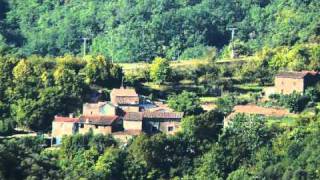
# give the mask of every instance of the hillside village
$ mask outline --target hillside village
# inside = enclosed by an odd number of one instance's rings
[[[125,141],[132,136],[138,135],[144,132],[150,134],[160,132],[168,134],[175,134],[179,129],[180,120],[184,117],[182,112],[172,112],[167,109],[160,109],[153,110],[156,106],[149,102],[149,104],[142,104],[139,96],[134,89],[127,89],[122,87],[119,89],[113,89],[110,94],[111,102],[84,103],[83,108],[83,114],[79,117],[74,117],[72,113],[69,117],[56,116],[52,124],[52,136],[55,140],[57,144],[60,144],[61,138],[65,135],[73,135],[77,133],[83,134],[88,133],[91,129],[94,134],[99,133],[105,135],[111,134],[115,137]]]
[[[64,135],[73,135],[77,133],[84,134],[91,131],[95,134],[112,135],[116,138],[125,142],[133,137],[144,133],[148,134],[163,133],[172,135],[178,132],[180,128],[180,122],[183,117],[183,112],[174,112],[169,108],[160,108],[154,102],[150,101],[143,103],[141,98],[134,89],[121,87],[120,89],[113,89],[110,94],[110,102],[87,103],[83,104],[82,115],[76,118],[72,113],[69,117],[65,117],[56,115],[52,125],[52,134],[55,144],[60,144],[61,140]],[[306,89],[315,85],[320,79],[320,73],[315,71],[305,71],[293,72],[281,72],[275,76],[275,82],[273,87],[267,87],[261,92],[263,96],[261,100],[266,101],[274,94],[281,94],[304,93]],[[285,117],[293,114],[288,110],[283,108],[271,107],[263,107],[254,104],[238,105],[234,106],[232,112],[224,118],[223,123],[224,129],[231,123],[233,118],[238,114],[250,114],[274,117]]]
[[[0,0],[0,180],[54,180],[58,179],[93,180],[256,180],[307,180],[320,179],[320,0],[84,0]]]

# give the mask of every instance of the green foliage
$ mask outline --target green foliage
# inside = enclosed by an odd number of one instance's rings
[[[187,115],[195,115],[199,114],[204,111],[200,105],[200,100],[198,96],[195,93],[191,92],[183,91],[181,94],[175,95],[170,96],[168,100],[168,106],[173,109],[179,112],[184,112],[186,116]]]
[[[195,177],[201,179],[205,177],[214,178],[227,178],[228,174],[240,167],[242,164],[243,166],[250,165],[254,165],[255,161],[252,159],[255,152],[260,148],[268,145],[267,142],[270,142],[270,138],[271,134],[266,128],[260,118],[255,116],[247,117],[242,115],[238,115],[233,119],[232,124],[220,135],[218,143],[214,144],[210,150],[205,154],[203,156],[196,171]]]
[[[123,161],[123,155],[121,155],[121,151],[117,149],[113,148],[110,148],[106,150],[103,155],[100,156],[95,165],[95,170],[99,175],[97,176],[102,176],[98,178],[107,179],[114,179],[119,178],[119,174],[120,175],[123,168],[121,165],[122,165],[121,161]]]
[[[237,26],[236,38],[242,43],[235,43],[236,53],[244,55],[268,46],[274,47],[284,45],[307,42],[315,43],[319,42],[319,16],[318,12],[319,4],[316,0],[305,1],[283,0],[273,1],[265,0],[249,1],[243,0],[239,1],[209,0],[185,1],[176,0],[170,1],[165,0],[157,1],[125,1],[117,0],[110,2],[105,1],[89,0],[84,2],[79,0],[67,1],[37,1],[33,0],[17,1],[3,0],[0,18],[0,50],[12,47],[16,47],[19,54],[26,55],[34,54],[60,56],[66,54],[80,54],[83,50],[81,37],[89,37],[88,50],[95,55],[101,54],[118,62],[132,62],[142,60],[150,61],[158,56],[170,59],[191,58],[204,55],[204,47],[227,47],[230,40],[230,33],[226,27]]]
[[[41,151],[43,151],[43,147],[41,146],[45,142],[41,139],[37,138],[22,138],[18,140],[13,139],[11,140],[1,140],[0,149],[0,178],[3,179],[58,179],[62,178],[61,173],[56,161],[55,157],[52,157],[45,154],[41,154]]]
[[[162,84],[168,80],[171,74],[171,69],[168,60],[163,58],[158,57],[153,60],[153,61],[150,68],[150,77],[154,82],[158,84]]]
[[[87,63],[84,69],[84,70],[86,77],[86,82],[89,84],[96,84],[105,87],[115,87],[120,86],[121,80],[122,82],[122,77],[123,75],[121,67],[118,66],[113,64],[109,61],[104,58],[106,57],[100,56],[93,57],[91,56],[87,56],[86,59]]]
[[[291,94],[285,95],[279,94],[271,95],[271,98],[277,101],[276,102],[276,103],[287,108],[292,112],[302,112],[311,100],[317,98],[314,93],[313,95],[311,90],[312,89],[310,89],[307,94],[303,95],[300,93],[295,92]]]
[[[179,58],[179,59],[184,60],[199,58],[201,58],[208,54],[208,48],[202,45],[198,45],[200,46],[192,47],[185,49]]]
[[[211,140],[215,139],[216,136],[217,138],[220,131],[222,128],[223,119],[224,117],[222,113],[218,111],[214,110],[213,111],[207,112],[198,116],[189,116],[184,118],[181,123],[182,130],[184,134],[191,138],[195,138],[201,140]]]
[[[51,123],[55,115],[59,114],[66,115],[70,113],[75,113],[79,111],[90,92],[90,85],[100,84],[105,87],[109,87],[119,86],[122,78],[122,69],[118,66],[106,61],[102,56],[95,57],[92,61],[86,63],[82,60],[70,55],[56,58],[44,58],[37,56],[31,56],[26,59],[19,59],[13,56],[0,57],[0,70],[0,118],[1,122],[0,133],[10,133],[15,125],[37,131],[50,131]],[[84,80],[89,77],[95,80],[88,83]]]

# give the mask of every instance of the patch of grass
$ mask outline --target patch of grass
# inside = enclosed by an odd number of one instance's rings
[[[279,125],[279,127],[292,127],[296,125],[297,119],[297,115],[289,115],[291,116],[281,117],[267,117],[266,120],[266,125],[270,127],[271,126],[275,124]]]
[[[192,60],[186,60],[172,61],[170,62],[170,66],[173,68],[195,68],[199,66],[197,65],[205,65],[209,63],[209,61],[201,59],[194,59]],[[138,69],[148,69],[150,66],[150,64],[145,62],[141,62],[137,63],[116,63],[122,67],[125,73],[127,72],[134,71]]]
[[[172,61],[170,64],[171,67],[174,68],[185,68],[196,67],[200,65],[204,65],[209,64],[209,61],[202,59],[194,59],[192,60],[186,60]]]
[[[247,83],[245,84],[240,84],[234,85],[235,89],[239,90],[237,91],[245,92],[249,92],[249,91],[253,92],[257,92],[262,91],[264,87],[259,85],[258,83]]]
[[[200,102],[203,103],[215,103],[216,101],[219,97],[200,97]]]

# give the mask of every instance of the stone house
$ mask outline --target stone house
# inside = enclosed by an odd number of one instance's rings
[[[139,96],[134,89],[131,89],[121,88],[119,89],[113,89],[110,94],[111,103],[126,112],[139,112],[140,110],[140,101]]]
[[[306,88],[315,84],[319,79],[319,74],[318,72],[310,71],[303,71],[299,72],[281,72],[275,76],[275,87],[274,92],[278,94],[290,94],[294,92],[295,91],[296,92],[303,93],[306,89]]]
[[[59,140],[61,139],[63,135],[72,135],[76,133],[78,128],[76,124],[78,121],[79,123],[79,118],[75,118],[71,116],[69,117],[55,116],[54,120],[52,123],[52,137],[54,137],[58,139]]]
[[[99,115],[104,116],[112,116],[117,115],[117,107],[112,104],[109,102],[99,102],[97,103],[85,103],[83,106],[83,115],[86,116],[91,116],[95,115],[95,116]]]
[[[117,116],[80,116],[78,123],[78,131],[80,134],[84,134],[92,130],[93,134],[100,134],[98,133],[105,135],[110,134],[115,131],[116,125],[116,121],[120,118]]]
[[[180,126],[180,122],[183,116],[183,113],[179,112],[161,112],[155,111],[156,112],[151,112],[145,111],[147,112],[132,112],[126,113],[126,114],[123,119],[123,126],[125,130],[140,130],[146,133],[151,134],[157,133],[160,132],[168,134],[174,134],[179,131]]]
[[[183,113],[179,112],[145,112],[143,116],[144,117],[143,126],[144,131],[148,133],[153,133],[162,132],[168,134],[175,134],[180,128],[180,122],[183,117]]]
[[[143,113],[141,112],[127,112],[123,118],[123,126],[124,130],[137,130],[142,131],[142,125],[143,117]]]
[[[105,135],[110,134],[115,131],[119,117],[117,116],[80,116],[79,118],[67,117],[55,116],[55,118],[53,122],[52,123],[52,135],[56,140],[58,145],[63,136],[66,135],[73,135],[77,133],[83,134],[87,133],[91,131],[95,134],[103,134]]]

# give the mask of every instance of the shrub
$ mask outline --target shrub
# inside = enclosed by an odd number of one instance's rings
[[[187,115],[196,115],[202,113],[203,111],[202,107],[200,105],[200,100],[195,93],[191,92],[183,91],[181,94],[177,95],[173,95],[169,97],[168,102],[169,107],[175,110],[180,112],[184,112]]]
[[[184,50],[179,59],[183,60],[187,60],[192,59],[204,57],[207,53],[208,52],[208,48],[202,45],[199,45],[194,47],[188,48],[185,50]]]

